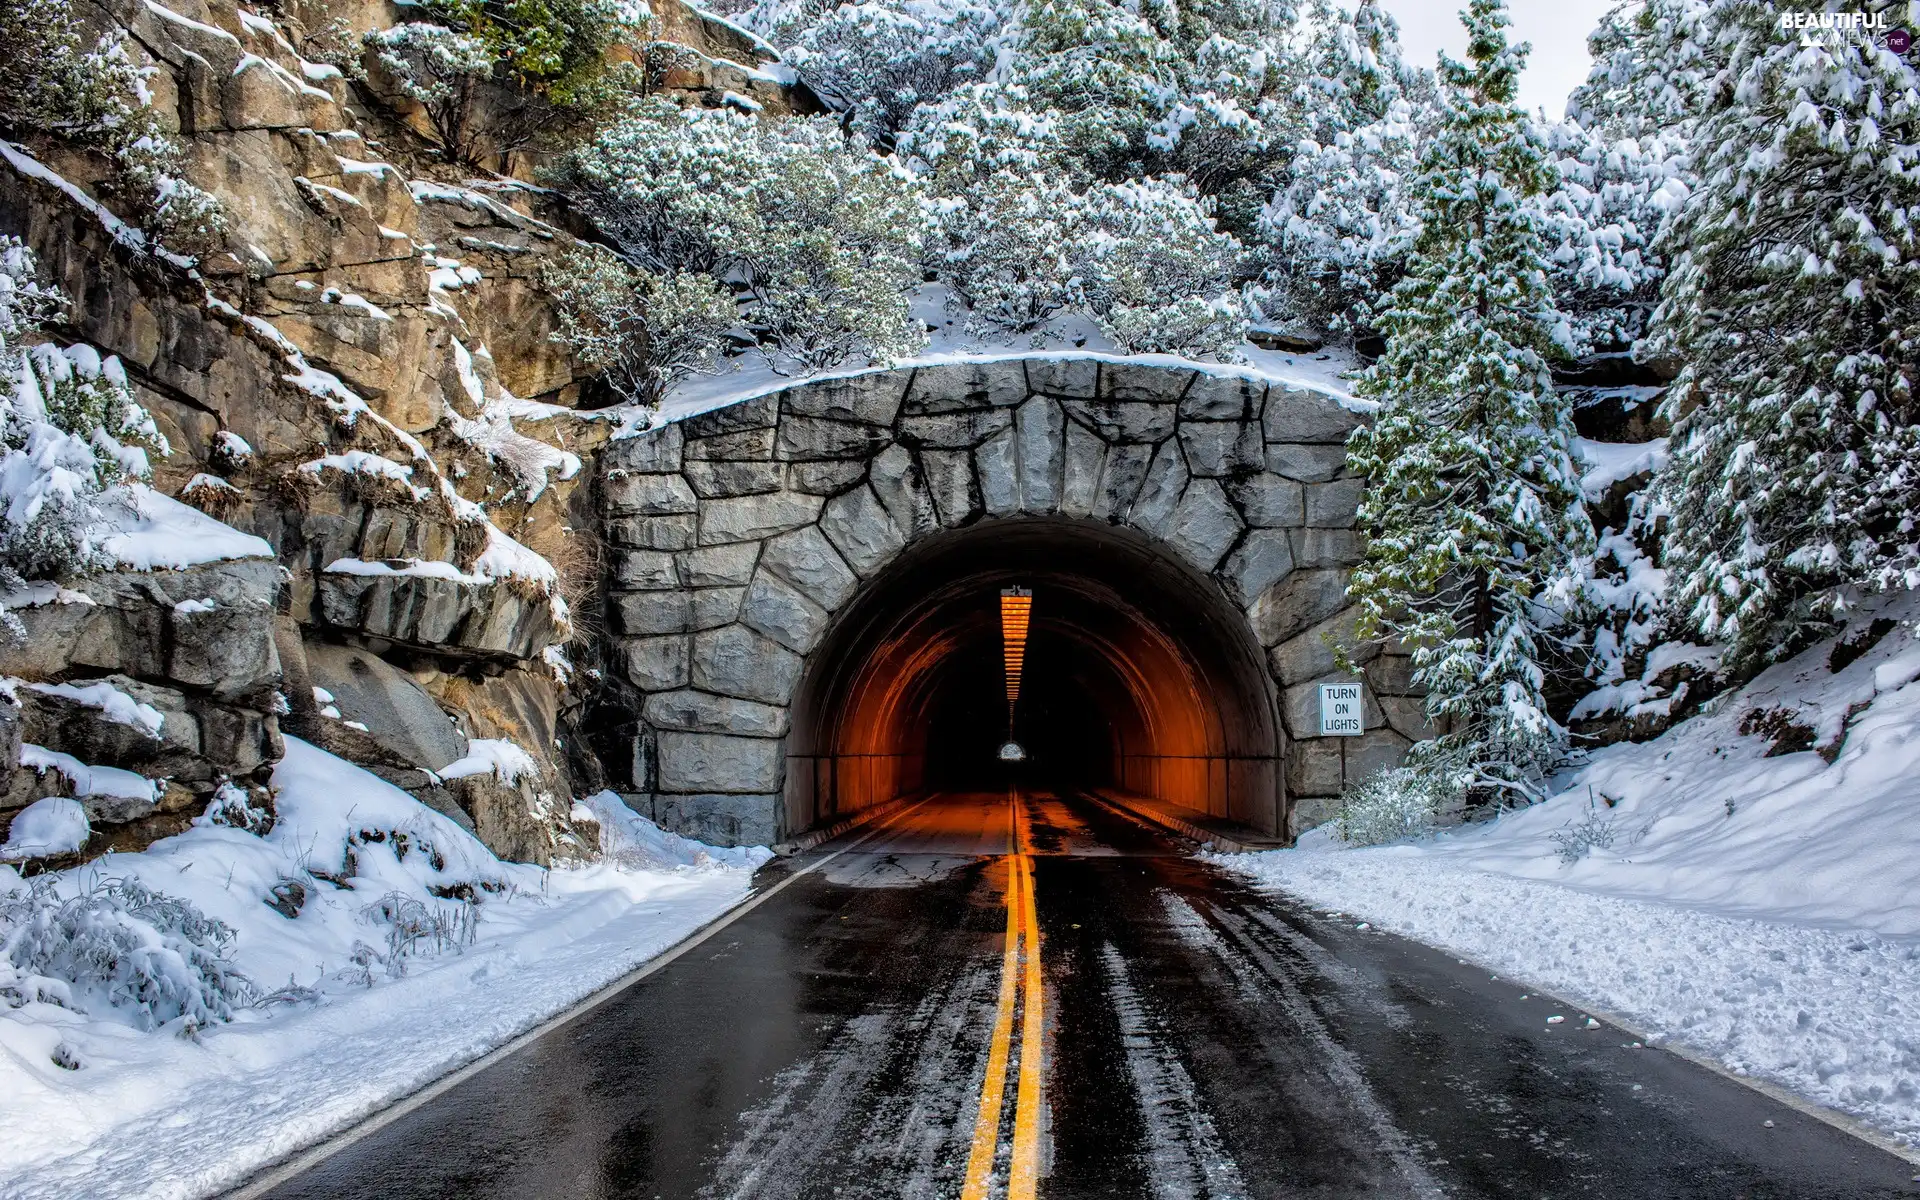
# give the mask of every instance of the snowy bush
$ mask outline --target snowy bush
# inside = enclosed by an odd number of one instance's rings
[[[459,900],[448,906],[430,905],[401,891],[391,891],[362,910],[362,919],[385,929],[386,953],[371,960],[382,963],[391,977],[404,977],[408,958],[462,951],[476,940],[479,910],[476,900]],[[356,944],[353,966],[364,971],[372,965],[367,956],[359,952],[364,944]]]
[[[30,133],[56,137],[103,154],[113,164],[114,174],[100,186],[121,202],[156,241],[182,255],[205,255],[220,246],[226,230],[226,216],[215,197],[183,179],[184,152],[178,139],[165,131],[152,107],[146,82],[149,70],[133,60],[124,34],[117,31],[88,46],[70,0],[0,0],[0,47],[6,47],[7,69],[0,72],[0,131],[15,137]]]
[[[1083,200],[1058,174],[1039,167],[1024,171],[1011,168],[990,174],[962,194],[943,198],[933,205],[940,248],[931,256],[938,276],[968,308],[970,332],[1030,333],[1043,327],[1056,313],[1083,303],[1077,242],[1085,214]]]
[[[542,279],[554,298],[560,326],[552,338],[568,346],[579,364],[600,370],[602,379],[627,403],[656,405],[668,387],[689,375],[716,373],[726,332],[737,322],[736,306],[727,290],[709,276],[689,271],[665,277],[632,267],[602,247],[586,246],[552,261]]]
[[[481,134],[476,130],[472,118],[475,89],[492,73],[495,56],[480,37],[431,23],[411,22],[365,34],[365,44],[398,98],[420,105],[443,151],[456,162],[473,163],[481,156]]]
[[[1443,817],[1456,809],[1463,795],[1457,776],[1430,763],[1379,771],[1345,793],[1336,820],[1336,830],[1341,840],[1353,845],[1375,845],[1403,839],[1420,837],[1432,832]]]
[[[34,255],[15,239],[0,236],[0,377],[7,389],[0,392],[0,572],[10,573],[14,582],[86,570],[100,563],[96,537],[105,506],[116,502],[104,493],[115,485],[149,475],[147,452],[168,450],[150,415],[136,401],[118,360],[80,344],[61,350],[49,344],[22,345],[59,306],[58,296],[34,283]]]
[[[926,219],[921,207],[922,187],[896,163],[849,142],[830,119],[763,121],[729,110],[682,110],[664,101],[651,99],[569,156],[555,175],[633,265],[664,277],[699,272],[738,289],[747,301],[740,320],[754,332],[777,367],[789,363],[808,371],[834,366],[861,352],[883,363],[924,343],[924,334],[909,312],[906,291],[919,282]]]
[[[1555,844],[1557,856],[1561,862],[1570,865],[1586,857],[1591,850],[1612,848],[1616,840],[1617,833],[1613,819],[1604,815],[1604,811],[1595,807],[1590,798],[1587,808],[1578,821],[1570,821],[1560,829],[1549,834],[1550,840]]]
[[[844,113],[848,127],[888,150],[922,104],[932,103],[961,85],[979,80],[993,67],[996,38],[1005,17],[992,7],[960,0],[874,0],[866,3],[838,5],[809,21],[781,21],[772,34],[803,81],[834,110]]]
[[[1076,251],[1084,260],[1084,283],[1089,305],[1102,329],[1124,353],[1225,354],[1244,337],[1248,322],[1239,298],[1229,290],[1242,253],[1238,240],[1216,228],[1211,205],[1181,179],[1144,179],[1135,182],[1101,185],[1090,191]]]
[[[186,901],[151,890],[133,878],[98,880],[63,898],[57,878],[40,875],[0,902],[0,959],[14,974],[0,986],[0,994],[52,996],[80,1011],[119,1010],[147,1029],[184,1017],[190,1027],[231,1018],[234,1007],[252,1002],[258,989],[228,961],[235,931]]]

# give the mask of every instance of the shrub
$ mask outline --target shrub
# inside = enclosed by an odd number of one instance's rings
[[[581,365],[601,370],[604,381],[626,402],[654,406],[670,385],[692,374],[717,372],[724,335],[737,322],[736,307],[729,293],[711,277],[692,272],[661,276],[633,267],[604,248],[588,246],[555,259],[543,274],[544,285],[553,293],[560,323],[553,339],[568,345]]]
[[[1459,775],[1437,764],[1420,764],[1388,769],[1372,775],[1345,794],[1336,822],[1338,837],[1352,845],[1373,845],[1407,838],[1420,837],[1433,831],[1442,816],[1456,809],[1463,795]]]
[[[919,346],[924,337],[910,314],[905,292],[917,282],[926,222],[920,207],[921,187],[896,164],[849,142],[829,119],[762,122],[745,114],[720,110],[684,110],[658,99],[644,101],[565,160],[553,177],[615,242],[627,263],[664,278],[695,272],[736,287],[748,301],[742,318],[778,366],[784,357],[806,372],[836,365],[860,350],[883,362]]]
[[[365,45],[399,96],[420,105],[443,151],[456,162],[473,163],[480,155],[481,143],[472,119],[474,90],[493,71],[494,57],[488,46],[478,37],[435,24],[412,22],[365,34]]]
[[[1084,283],[1091,309],[1102,329],[1126,353],[1226,354],[1244,337],[1248,324],[1244,310],[1230,286],[1241,251],[1239,241],[1215,228],[1210,204],[1182,180],[1170,177],[1096,186],[1087,196],[1084,232],[1076,239],[1085,258]]]
[[[31,984],[43,998],[52,993],[77,1010],[128,1010],[145,1029],[185,1017],[190,1026],[230,1019],[234,1006],[252,1003],[259,990],[227,960],[235,931],[184,900],[159,893],[132,879],[107,879],[62,900],[53,877],[40,876],[0,902],[0,951],[9,965],[26,978],[10,983],[10,989],[21,993]],[[50,989],[39,985],[46,978],[66,986]]]
[[[0,46],[7,47],[7,69],[0,72],[0,129],[13,136],[29,133],[49,136],[103,153],[116,169],[102,189],[117,194],[154,241],[183,255],[203,255],[217,248],[225,234],[226,218],[217,199],[183,179],[184,153],[178,140],[165,132],[150,105],[145,72],[129,55],[123,32],[104,36],[88,48],[70,0],[0,0]]]

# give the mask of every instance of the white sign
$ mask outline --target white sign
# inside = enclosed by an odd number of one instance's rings
[[[1320,685],[1321,717],[1321,736],[1359,736],[1364,732],[1362,692],[1360,683],[1339,683]]]

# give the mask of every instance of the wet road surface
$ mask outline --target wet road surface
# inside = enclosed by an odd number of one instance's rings
[[[1437,951],[1257,894],[1136,820],[1089,800],[1033,796],[938,796],[808,855],[764,870],[761,886],[807,872],[685,957],[267,1193],[291,1197],[963,1198],[1620,1197],[1862,1198],[1920,1195],[1912,1165],[1621,1032]]]

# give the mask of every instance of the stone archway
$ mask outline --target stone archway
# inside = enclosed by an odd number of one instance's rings
[[[1274,763],[1266,787],[1272,803],[1243,805],[1234,815],[1289,833],[1318,818],[1347,783],[1398,758],[1423,729],[1403,656],[1378,654],[1365,664],[1366,736],[1319,738],[1316,684],[1339,678],[1330,645],[1350,620],[1343,588],[1360,549],[1352,528],[1361,486],[1344,472],[1344,439],[1361,418],[1330,395],[1219,370],[1053,355],[885,371],[807,382],[690,417],[608,447],[601,477],[615,663],[644,695],[634,757],[634,801],[662,824],[720,842],[767,842],[794,835],[813,819],[847,807],[848,794],[819,805],[815,759],[822,753],[817,712],[796,732],[794,705],[818,705],[822,691],[810,682],[832,672],[815,656],[851,653],[841,629],[895,564],[962,532],[1039,521],[1065,528],[1112,526],[1184,570],[1195,613],[1236,625],[1231,637],[1265,659],[1264,697],[1234,696],[1235,711],[1278,706],[1267,749],[1219,750]],[[868,788],[861,803],[887,798]]]

